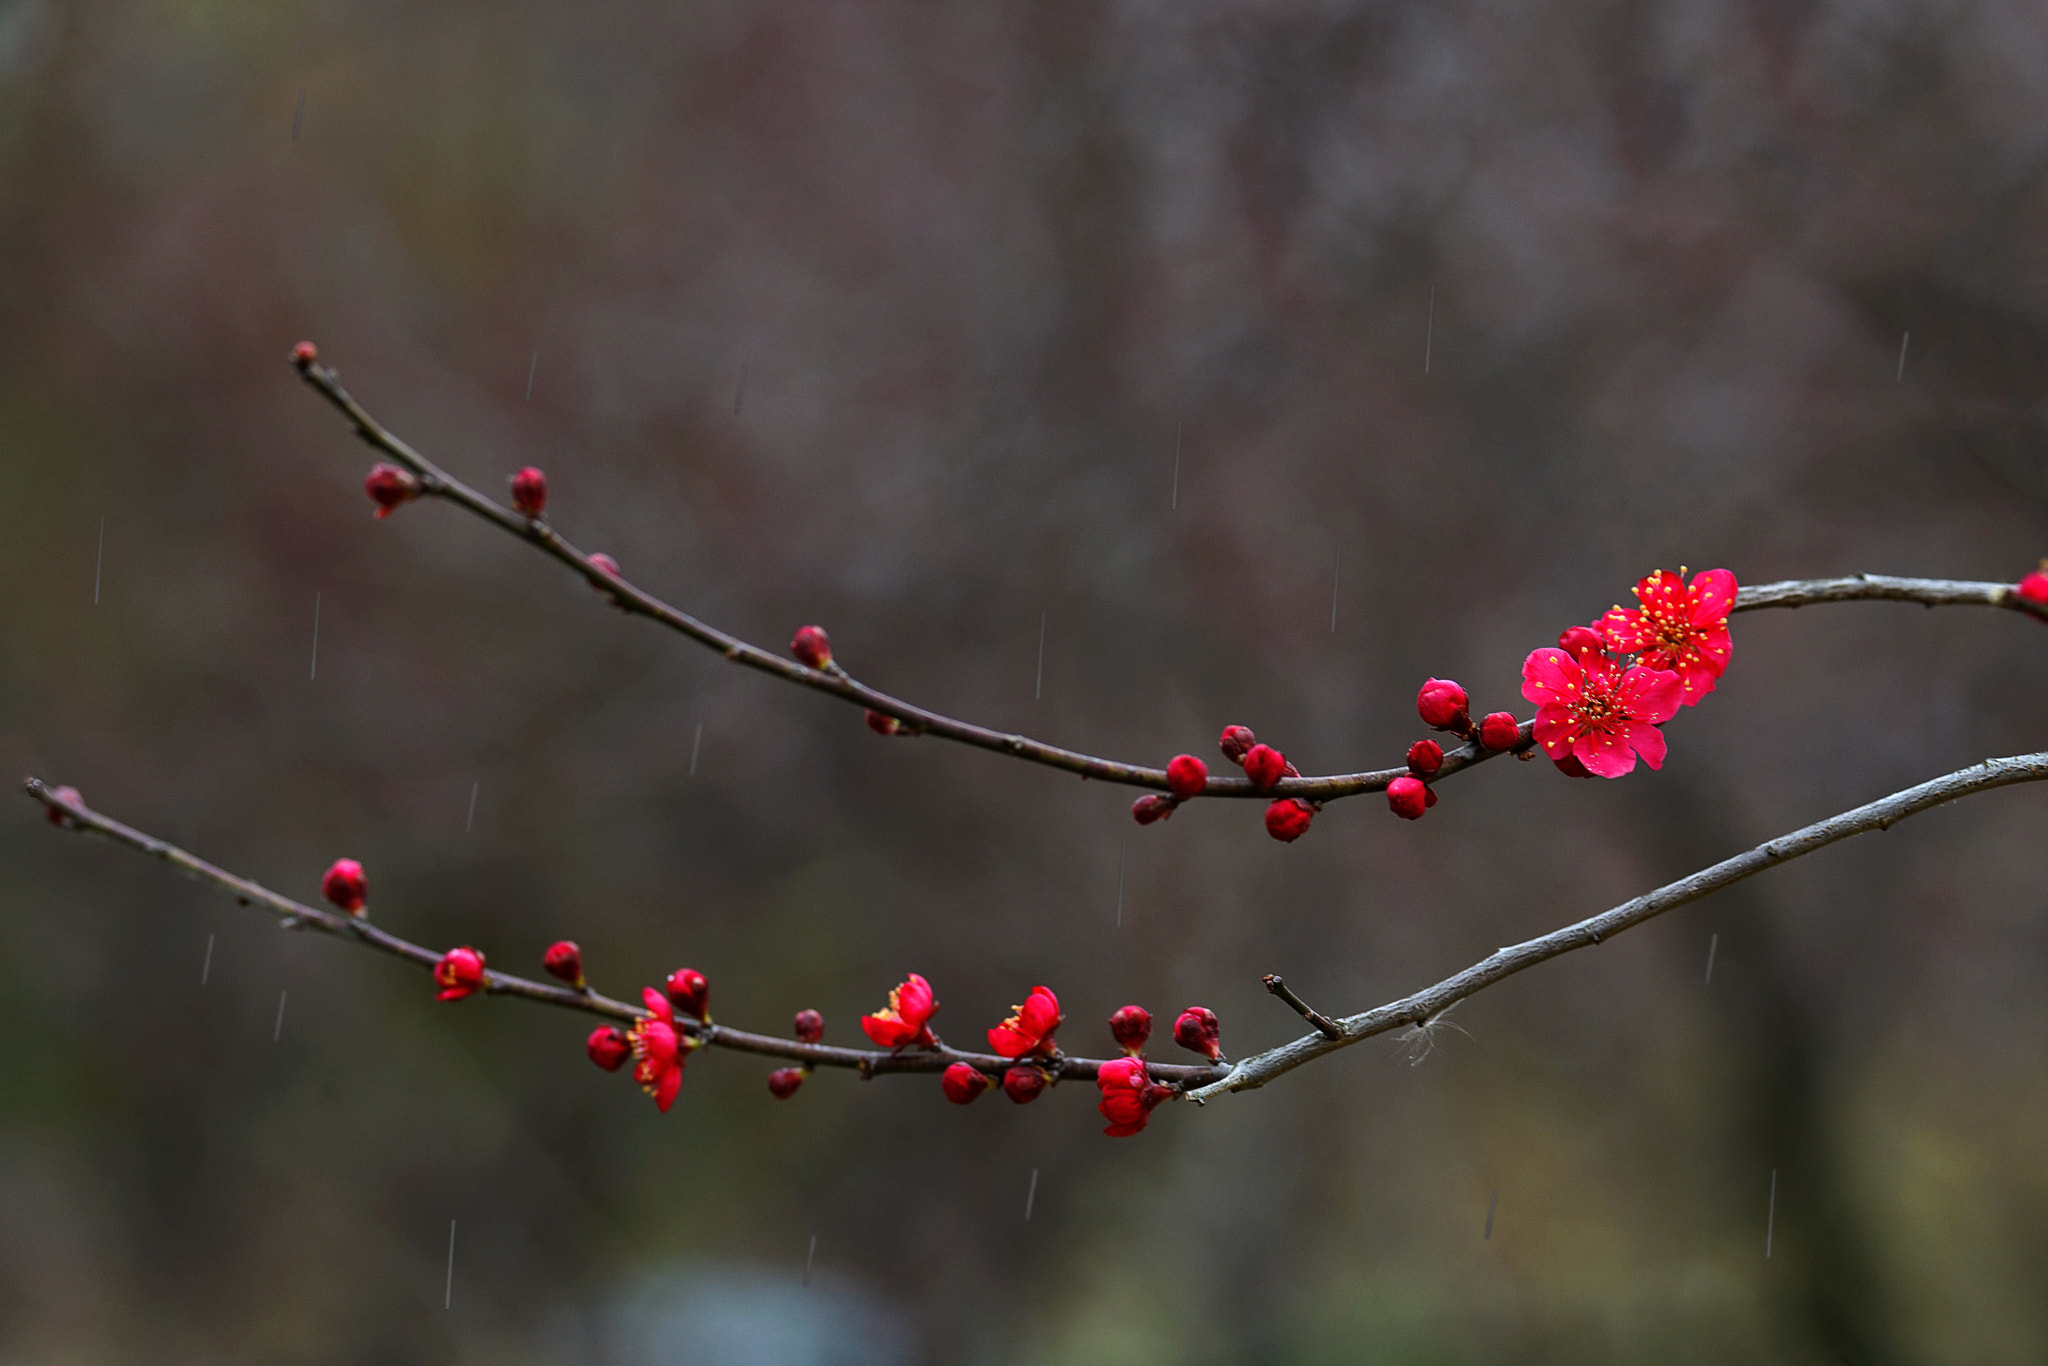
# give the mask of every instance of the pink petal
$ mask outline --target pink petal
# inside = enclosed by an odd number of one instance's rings
[[[1618,778],[1631,772],[1635,765],[1635,756],[1627,740],[1620,734],[1608,731],[1588,731],[1578,739],[1572,752],[1590,772],[1599,777]]]
[[[1631,721],[1659,723],[1669,720],[1683,703],[1685,690],[1677,674],[1667,670],[1656,670],[1639,665],[1628,670],[1619,683],[1616,700],[1622,713]]]
[[[1535,720],[1535,736],[1547,755],[1554,760],[1571,754],[1581,729],[1576,713],[1570,707],[1560,704],[1551,704],[1539,708]]]
[[[1616,607],[1601,617],[1597,625],[1608,637],[1614,648],[1624,653],[1631,653],[1642,649],[1651,638],[1645,627],[1643,615],[1640,611]]]
[[[1701,631],[1694,639],[1694,648],[1715,676],[1720,676],[1725,670],[1732,655],[1732,641],[1725,626]]]
[[[1555,647],[1544,647],[1533,651],[1525,660],[1523,668],[1524,683],[1521,691],[1525,699],[1541,706],[1554,703],[1573,703],[1580,699],[1584,672],[1580,665],[1562,650]]]
[[[1738,586],[1734,574],[1724,569],[1717,569],[1702,572],[1694,577],[1691,592],[1693,601],[1689,618],[1696,627],[1723,623],[1735,604]]]
[[[1689,706],[1695,705],[1716,688],[1716,672],[1709,664],[1690,654],[1677,662],[1676,670],[1684,691],[1682,705]]]
[[[1629,742],[1647,765],[1653,770],[1660,770],[1667,751],[1666,739],[1656,726],[1640,722],[1631,722],[1628,727],[1627,736]]]

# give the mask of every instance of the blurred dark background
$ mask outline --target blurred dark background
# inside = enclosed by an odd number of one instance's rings
[[[1409,699],[1425,674],[1461,678],[1481,709],[1515,706],[1520,659],[1657,567],[1727,565],[1744,581],[1864,571],[2013,581],[2048,550],[2048,21],[2032,0],[1941,3],[300,4],[0,0],[0,462],[7,498],[0,758],[294,896],[344,853],[368,864],[380,924],[526,971],[565,933],[615,994],[697,965],[723,1021],[772,1030],[814,1005],[841,1043],[908,968],[937,983],[942,1031],[969,1040],[1041,980],[1060,992],[1070,1050],[1102,1052],[1115,1006],[1211,1004],[1239,1055],[1302,1032],[1257,980],[1275,970],[1327,1011],[1358,1010],[1794,826],[1971,762],[2048,744],[2048,630],[2008,613],[1863,604],[1740,617],[1722,691],[1673,723],[1667,769],[1605,784],[1499,763],[1457,780],[1416,826],[1371,797],[1331,806],[1297,845],[1270,841],[1254,804],[1200,804],[1145,830],[1124,815],[1132,795],[934,741],[882,742],[857,715],[613,612],[534,552],[442,505],[374,522],[359,483],[372,457],[285,362],[304,335],[394,430],[486,490],[528,461],[550,472],[556,525],[671,600],[771,648],[815,619],[861,677],[962,717],[1153,764],[1245,722],[1313,772],[1388,765],[1421,733]],[[1419,1065],[1387,1038],[1119,1141],[1101,1137],[1091,1089],[955,1110],[932,1083],[823,1074],[778,1104],[756,1059],[700,1054],[670,1115],[583,1059],[584,1020],[500,1000],[439,1005],[418,973],[268,921],[129,852],[55,833],[20,799],[0,829],[0,1362],[328,1363],[2037,1362],[2048,1359],[2047,792],[2018,788],[1857,840],[1484,993]]]

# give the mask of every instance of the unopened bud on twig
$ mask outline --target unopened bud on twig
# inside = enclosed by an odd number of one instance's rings
[[[1479,738],[1482,746],[1491,751],[1498,752],[1510,750],[1519,739],[1519,723],[1511,712],[1495,712],[1483,718],[1479,727]]]
[[[1454,681],[1429,678],[1422,687],[1417,698],[1418,712],[1423,722],[1433,729],[1465,735],[1470,732],[1469,700],[1464,689]]]
[[[575,942],[564,940],[552,944],[543,954],[543,967],[549,974],[579,990],[586,986],[579,946]]]
[[[377,505],[376,519],[382,520],[401,506],[417,498],[420,488],[419,481],[413,474],[393,464],[380,462],[372,466],[364,481],[365,494]]]
[[[303,373],[312,367],[317,361],[318,354],[316,345],[308,340],[303,340],[294,346],[290,357],[294,367]]]
[[[833,655],[829,638],[823,628],[815,625],[807,625],[798,629],[790,643],[790,651],[800,662],[813,669],[825,669],[832,663]]]
[[[1136,1005],[1127,1005],[1118,1009],[1109,1019],[1109,1027],[1117,1043],[1130,1055],[1134,1056],[1141,1052],[1149,1038],[1152,1022],[1148,1011]]]
[[[1424,739],[1414,743],[1407,752],[1406,761],[1411,773],[1421,778],[1433,777],[1442,769],[1443,753],[1441,746],[1433,740]]]
[[[1179,802],[1175,798],[1154,793],[1143,796],[1134,801],[1131,810],[1134,820],[1141,825],[1148,825],[1170,817]]]
[[[801,1041],[808,1044],[817,1044],[823,1040],[825,1029],[825,1022],[820,1012],[814,1009],[804,1009],[795,1015],[793,1028],[796,1037]]]
[[[1403,776],[1392,781],[1387,788],[1388,803],[1394,814],[1409,820],[1420,819],[1429,804],[1430,790],[1420,779],[1410,776]]]
[[[1284,776],[1288,765],[1284,755],[1266,744],[1254,744],[1244,755],[1241,762],[1247,776],[1255,787],[1262,789],[1272,788]]]
[[[1221,1058],[1219,1021],[1215,1013],[1206,1007],[1192,1006],[1183,1011],[1176,1020],[1173,1032],[1174,1041],[1185,1049],[1204,1055],[1213,1063]]]
[[[1264,821],[1266,829],[1271,837],[1282,842],[1292,842],[1308,830],[1315,814],[1315,808],[1301,799],[1286,798],[1271,803],[1265,812]]]
[[[1221,733],[1219,745],[1225,756],[1233,762],[1242,764],[1245,754],[1257,743],[1255,735],[1249,728],[1239,725],[1231,725],[1225,727]]]
[[[544,472],[536,467],[530,466],[521,469],[510,479],[513,502],[516,509],[530,519],[540,518],[545,509],[548,496],[547,480]]]
[[[1050,1075],[1044,1068],[1034,1065],[1018,1065],[1005,1070],[1001,1085],[1005,1093],[1016,1105],[1028,1104],[1039,1096],[1050,1082]]]
[[[2015,586],[2015,594],[2023,600],[2041,606],[2048,606],[2048,559],[2044,559],[2038,569],[2024,576]]]
[[[321,888],[323,897],[350,914],[361,914],[366,904],[367,892],[367,879],[362,865],[354,859],[342,858],[335,861],[322,877]]]
[[[804,1082],[807,1072],[803,1067],[789,1067],[776,1070],[770,1073],[767,1080],[768,1088],[777,1099],[787,1099],[794,1095]]]
[[[866,709],[864,716],[866,725],[877,734],[885,736],[894,736],[905,733],[907,729],[899,719],[874,709]]]
[[[1206,763],[1195,756],[1184,754],[1177,756],[1168,763],[1166,771],[1169,788],[1175,796],[1184,799],[1191,798],[1200,794],[1206,786],[1208,771]]]
[[[586,1050],[592,1062],[606,1071],[617,1071],[631,1054],[631,1045],[626,1035],[615,1027],[605,1026],[592,1031],[586,1042]]]
[[[994,1080],[967,1063],[956,1062],[949,1065],[942,1074],[942,1088],[947,1099],[953,1103],[963,1105],[970,1103],[996,1084]]]
[[[51,791],[52,798],[61,805],[46,806],[45,813],[50,823],[62,827],[67,827],[75,824],[71,816],[61,808],[76,805],[82,805],[82,795],[78,789],[64,784]]]
[[[675,970],[666,981],[666,994],[678,1011],[701,1020],[708,1019],[708,981],[704,974],[694,969],[685,967]]]
[[[615,579],[621,577],[622,570],[617,560],[605,552],[595,552],[589,556],[591,565],[607,576]]]

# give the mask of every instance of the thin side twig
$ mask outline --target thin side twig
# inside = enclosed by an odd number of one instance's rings
[[[1437,984],[1399,1000],[1338,1021],[1341,1038],[1319,1032],[1237,1062],[1226,1078],[1188,1090],[1188,1098],[1201,1101],[1222,1093],[1254,1089],[1315,1058],[1404,1025],[1422,1025],[1458,1001],[1537,964],[1603,940],[1738,881],[1857,834],[1884,829],[1919,812],[1965,796],[2013,784],[2048,780],[2048,751],[1982,762],[1799,829],[1575,924],[1496,953]]]
[[[324,933],[390,954],[431,972],[442,955],[376,927],[369,919],[295,901],[70,799],[60,798],[52,788],[32,776],[24,785],[29,796],[57,815],[60,826],[102,836],[156,858],[189,876],[225,888],[243,905],[259,905],[276,916],[283,927]],[[937,1073],[953,1062],[966,1062],[981,1071],[998,1077],[1017,1060],[953,1049],[942,1045],[936,1049],[886,1050],[845,1048],[747,1032],[678,1015],[676,1026],[707,1045],[818,1066],[852,1069],[867,1077],[891,1073]],[[631,1024],[648,1013],[640,1007],[590,991],[528,979],[487,968],[483,990],[490,994],[514,996]],[[1147,1063],[1152,1078],[1169,1084],[1200,1085],[1221,1076],[1221,1069],[1212,1066]],[[1093,1079],[1103,1060],[1062,1056],[1042,1063],[1060,1079]]]
[[[1286,985],[1283,978],[1276,974],[1267,974],[1261,979],[1268,991],[1281,999],[1326,1037],[1333,1040],[1343,1038],[1343,1028],[1334,1021],[1309,1007],[1295,992]]]

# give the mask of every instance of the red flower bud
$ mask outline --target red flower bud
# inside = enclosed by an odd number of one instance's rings
[[[440,988],[438,999],[445,1001],[459,1000],[481,989],[485,981],[485,960],[483,954],[470,947],[464,946],[448,950],[438,962],[434,970],[434,980]]]
[[[367,892],[367,881],[362,865],[354,859],[341,858],[335,861],[322,877],[321,888],[323,897],[338,907],[352,914],[361,914],[366,904]]]
[[[1207,765],[1196,756],[1181,754],[1170,761],[1166,769],[1169,788],[1175,796],[1184,799],[1199,795],[1205,789],[1208,772]]]
[[[1050,1082],[1050,1077],[1044,1068],[1033,1065],[1020,1065],[1006,1069],[1001,1084],[1005,1093],[1016,1105],[1028,1104],[1039,1096]]]
[[[899,719],[869,708],[864,715],[865,722],[870,729],[883,736],[894,736],[903,732],[905,728]]]
[[[1466,734],[1470,731],[1469,702],[1465,689],[1453,681],[1429,678],[1418,693],[1417,704],[1420,717],[1431,729]]]
[[[980,1072],[968,1063],[956,1062],[947,1066],[942,1075],[942,1088],[947,1099],[953,1103],[963,1105],[970,1103],[996,1084],[993,1079]]]
[[[823,628],[815,625],[807,625],[798,629],[790,643],[790,651],[801,662],[812,669],[825,669],[831,664],[833,656],[829,638]]]
[[[56,801],[65,805],[82,805],[82,795],[77,788],[66,785],[55,788],[51,795]],[[63,827],[73,825],[72,818],[57,806],[46,806],[45,813],[50,823]]]
[[[1443,761],[1443,750],[1437,742],[1425,739],[1415,742],[1407,752],[1406,761],[1411,773],[1422,778],[1432,777],[1441,770]]]
[[[799,1040],[808,1044],[815,1044],[821,1042],[825,1031],[825,1023],[821,1014],[814,1009],[806,1009],[797,1013],[794,1019],[794,1033]]]
[[[2024,576],[2015,586],[2014,591],[2020,599],[2041,606],[2048,606],[2048,560],[2043,560],[2041,568]]]
[[[1587,626],[1573,626],[1565,630],[1558,639],[1559,648],[1574,659],[1580,659],[1588,652],[1605,652],[1607,645],[1606,637],[1597,629]]]
[[[1292,842],[1308,830],[1315,813],[1312,805],[1299,799],[1280,799],[1269,805],[1264,815],[1265,826],[1271,837],[1282,842]]]
[[[1151,1030],[1151,1018],[1148,1012],[1137,1005],[1127,1005],[1117,1010],[1109,1019],[1110,1029],[1117,1043],[1129,1054],[1135,1056],[1144,1048]]]
[[[1568,754],[1552,761],[1558,770],[1570,778],[1590,778],[1594,776],[1574,754]]]
[[[303,372],[310,368],[317,360],[318,353],[315,344],[308,340],[303,340],[294,346],[291,355],[291,361],[295,368]]]
[[[1395,814],[1405,819],[1413,820],[1420,819],[1428,804],[1429,790],[1422,781],[1412,776],[1403,776],[1390,783],[1387,789],[1389,804]]]
[[[1231,725],[1225,727],[1221,733],[1220,747],[1224,755],[1233,762],[1242,764],[1245,755],[1257,742],[1254,734],[1249,728],[1239,725]]]
[[[581,990],[586,986],[579,946],[571,940],[554,942],[543,954],[543,967],[551,975]]]
[[[687,967],[676,970],[666,981],[666,994],[677,1010],[700,1020],[707,1019],[708,981],[702,973]]]
[[[1140,1132],[1147,1124],[1151,1110],[1174,1094],[1172,1088],[1150,1081],[1143,1062],[1134,1056],[1104,1062],[1098,1070],[1097,1083],[1101,1095],[1098,1110],[1110,1123],[1103,1132],[1111,1136],[1129,1136]]]
[[[1264,744],[1254,744],[1244,755],[1241,761],[1247,776],[1255,787],[1262,789],[1270,788],[1280,781],[1287,767],[1287,762],[1283,754]]]
[[[617,1071],[631,1054],[631,1045],[626,1035],[615,1027],[606,1026],[593,1030],[586,1042],[586,1049],[591,1061],[606,1071]]]
[[[1185,1049],[1205,1055],[1212,1063],[1221,1059],[1219,1020],[1215,1013],[1206,1007],[1194,1006],[1183,1011],[1176,1020],[1173,1032],[1174,1041]]]
[[[1519,723],[1511,712],[1495,712],[1484,717],[1479,726],[1479,736],[1482,746],[1489,750],[1499,752],[1511,749],[1519,739]]]
[[[767,1080],[768,1088],[777,1099],[787,1099],[794,1095],[805,1079],[806,1069],[799,1067],[789,1067],[776,1070],[770,1073]]]
[[[619,563],[607,553],[601,552],[595,552],[589,556],[591,565],[604,574],[613,578],[619,578],[622,572]]]
[[[540,517],[545,509],[548,493],[546,475],[536,467],[528,466],[517,472],[511,479],[512,498],[515,508],[530,519]]]
[[[1169,817],[1178,804],[1178,799],[1154,793],[1139,797],[1133,804],[1131,810],[1133,818],[1141,825],[1148,825]]]
[[[374,465],[365,478],[364,487],[366,494],[377,506],[376,518],[381,520],[399,507],[416,498],[420,490],[419,481],[413,474],[395,465],[381,462]]]

